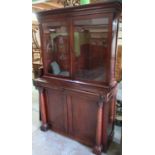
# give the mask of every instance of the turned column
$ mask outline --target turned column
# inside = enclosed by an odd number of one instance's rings
[[[93,151],[96,155],[100,155],[102,151],[102,130],[103,116],[102,118],[103,114],[103,110],[104,98],[105,97],[101,96],[98,103],[98,108],[97,117],[97,121],[96,136],[96,144]]]
[[[39,88],[39,97],[40,111],[42,124],[40,128],[42,131],[47,131],[48,130],[47,117],[46,105],[45,98],[45,90],[43,88]]]

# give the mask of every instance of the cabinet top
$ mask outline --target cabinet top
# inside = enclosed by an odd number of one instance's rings
[[[55,14],[68,13],[72,12],[73,13],[74,13],[92,10],[103,10],[106,12],[104,13],[113,12],[121,12],[122,7],[122,3],[121,3],[117,1],[113,2],[109,2],[95,3],[84,5],[77,6],[71,7],[62,8],[49,10],[37,12],[37,16],[43,16]]]

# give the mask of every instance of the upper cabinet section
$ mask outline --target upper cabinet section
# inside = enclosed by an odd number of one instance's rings
[[[101,3],[99,4],[93,4],[75,7],[66,8],[41,12],[38,13],[38,17],[40,25],[41,38],[42,54],[43,59],[44,75],[51,78],[55,77],[60,78],[66,78],[72,80],[81,81],[87,83],[100,83],[98,84],[109,83],[114,81],[116,51],[118,19],[121,12],[121,3]]]

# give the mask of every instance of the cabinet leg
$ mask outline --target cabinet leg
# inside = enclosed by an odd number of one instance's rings
[[[49,127],[48,126],[47,124],[42,124],[40,128],[40,130],[45,132],[46,131],[47,131]]]
[[[103,103],[104,99],[105,98],[101,97],[98,103],[98,107],[97,120],[96,136],[96,144],[93,150],[93,152],[97,155],[101,155],[102,149],[102,139],[101,141],[102,135],[102,124],[103,118],[102,120],[103,108]]]
[[[107,153],[108,148],[107,144],[104,144],[102,151],[105,153]]]
[[[45,98],[44,90],[45,89],[41,88],[40,87],[39,92],[40,100],[39,98],[40,104],[40,111],[42,124],[40,128],[42,131],[47,131],[49,127],[48,128],[47,119],[46,105]]]
[[[95,146],[93,150],[93,154],[94,153],[97,155],[101,155],[102,151],[102,147],[100,146]]]
[[[107,102],[105,102],[103,110],[103,114],[102,119],[103,117],[103,122],[102,127],[103,125],[103,129],[102,133],[103,131],[102,138],[102,144],[103,148],[102,149],[104,153],[106,153],[108,148],[108,142],[107,127],[109,116],[108,108],[109,110],[108,106],[109,108],[109,106]]]

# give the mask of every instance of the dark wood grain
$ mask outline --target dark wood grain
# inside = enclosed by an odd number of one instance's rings
[[[45,92],[43,88],[39,88],[39,95],[40,99],[39,97],[40,105],[41,112],[40,110],[41,114],[41,118],[42,122],[41,129],[43,131],[47,131],[48,129],[47,114],[46,100],[45,102],[46,98],[45,97]]]
[[[48,127],[52,130],[76,140],[82,143],[92,147],[94,152],[98,155],[100,155],[102,151],[106,152],[110,143],[112,140],[114,131],[115,109],[116,97],[117,83],[115,79],[115,69],[116,49],[118,25],[118,18],[121,11],[121,4],[117,2],[111,3],[102,3],[86,5],[82,6],[59,9],[40,12],[37,14],[40,25],[40,31],[43,62],[43,68],[41,71],[40,78],[33,80],[34,85],[39,89],[40,99],[40,109],[42,124],[41,129],[45,131]],[[74,52],[74,38],[75,26],[74,22],[81,19],[85,20],[90,19],[102,18],[103,16],[109,19],[107,47],[85,44],[84,43],[80,48],[81,55],[77,58]],[[54,22],[63,22],[67,28],[68,37],[62,37],[61,41],[65,42],[66,48],[65,52],[67,59],[63,61],[58,60],[61,54],[60,50],[51,58],[51,54],[48,53],[47,46],[50,40],[48,29]],[[101,65],[104,68],[105,76],[104,80],[99,81],[91,80],[81,80],[75,78],[75,73],[80,69],[90,68],[93,69]],[[49,62],[57,59],[60,65],[63,69],[67,70],[71,73],[68,77],[60,76],[49,73]],[[60,49],[59,45],[60,39],[56,40],[57,49]],[[89,64],[87,60],[91,60]],[[97,71],[92,73],[97,74]]]

